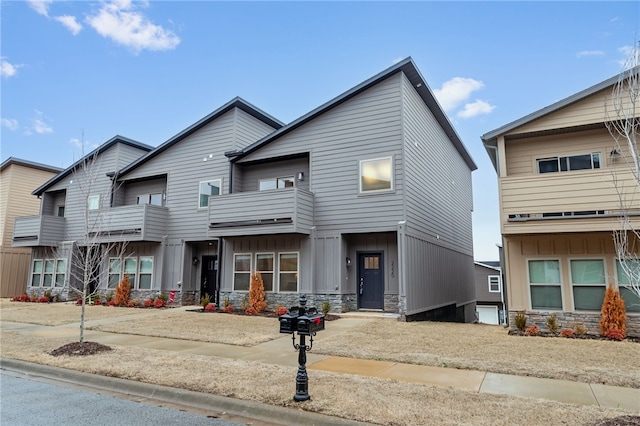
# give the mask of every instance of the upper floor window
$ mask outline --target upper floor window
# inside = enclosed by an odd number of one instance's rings
[[[295,180],[293,176],[284,177],[265,179],[261,179],[259,182],[259,190],[261,191],[266,190],[286,188],[295,186]]]
[[[137,196],[137,204],[149,204],[158,206],[162,206],[162,194],[160,193],[154,193],[152,194],[142,194]]]
[[[492,276],[488,276],[489,292],[500,292],[500,276],[498,275],[490,275]]]
[[[87,199],[87,206],[88,210],[96,210],[100,208],[100,196],[98,195],[90,195]]]
[[[592,154],[587,154],[539,159],[537,161],[539,173],[548,173],[570,171],[580,170],[599,169],[600,167],[600,153],[590,153]]]
[[[221,186],[222,184],[220,178],[215,180],[205,181],[200,182],[199,187],[199,208],[208,207],[209,203],[209,196],[221,195]]]
[[[360,193],[364,192],[385,191],[393,189],[393,176],[392,157],[380,158],[360,161]]]
[[[60,217],[64,217],[65,211],[65,207],[64,205],[61,205],[57,206],[57,216]]]

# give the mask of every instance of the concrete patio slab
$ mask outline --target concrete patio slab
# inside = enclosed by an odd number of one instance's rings
[[[480,393],[485,393],[515,395],[523,397],[553,400],[565,403],[584,405],[599,405],[588,383],[582,383],[559,380],[491,373],[487,373],[480,389]]]

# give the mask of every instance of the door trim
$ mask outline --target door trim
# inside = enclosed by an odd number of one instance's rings
[[[358,310],[380,311],[384,311],[384,298],[386,285],[385,281],[384,258],[384,250],[372,250],[370,251],[356,251],[356,259],[357,263],[356,268],[356,285],[357,307]],[[381,307],[362,308],[361,304],[361,297],[359,289],[359,282],[362,274],[361,265],[361,259],[368,255],[378,255],[380,259],[379,269],[380,271],[381,286],[379,294],[376,294],[373,302]]]

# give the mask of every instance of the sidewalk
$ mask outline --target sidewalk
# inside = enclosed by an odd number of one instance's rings
[[[366,360],[322,355],[307,351],[307,369],[388,379],[487,394],[499,394],[556,401],[563,403],[625,409],[640,412],[640,389],[502,374],[479,371],[443,368],[383,361]],[[289,335],[251,347],[245,347],[195,341],[113,333],[85,330],[85,339],[108,345],[133,346],[176,352],[183,352],[216,357],[237,359],[297,367],[297,358]],[[2,322],[2,330],[39,336],[56,337],[75,339],[78,334],[78,323],[56,326],[43,326],[19,323]],[[373,319],[363,316],[359,317],[346,317],[331,323],[322,333],[323,338],[335,333],[345,333],[352,327]],[[87,322],[87,327],[105,323],[122,321],[121,317]],[[316,338],[316,344],[320,344],[321,338]],[[127,316],[128,321],[132,319],[137,316]],[[183,307],[178,309],[193,309],[193,307]]]

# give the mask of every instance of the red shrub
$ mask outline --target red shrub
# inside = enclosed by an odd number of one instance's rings
[[[525,333],[527,335],[531,336],[535,336],[539,335],[540,331],[538,326],[534,324],[526,328]]]
[[[166,303],[163,299],[157,298],[153,303],[154,307],[157,308],[161,308],[165,307]]]
[[[100,299],[97,299],[93,301],[93,304],[96,305],[102,305],[102,303]]]
[[[276,313],[276,316],[280,316],[288,313],[288,309],[282,306],[278,306],[275,313]]]
[[[205,312],[214,312],[216,311],[216,307],[215,303],[210,303],[206,305],[204,309]]]
[[[252,306],[246,309],[245,312],[246,313],[250,315],[256,315],[258,312],[256,308]]]
[[[76,304],[78,305],[82,305],[82,300],[83,300],[81,297],[77,299]]]
[[[50,301],[49,297],[45,296],[43,296],[38,299],[39,304],[40,303],[49,303]]]
[[[565,328],[566,329],[562,329],[560,335],[561,337],[572,338],[574,337],[574,334],[573,330]]]
[[[128,307],[135,307],[137,306],[137,302],[134,300],[129,300],[126,305]]]
[[[153,305],[153,300],[149,299],[145,299],[143,303],[143,306],[146,308],[152,307]]]
[[[606,332],[605,336],[607,339],[620,341],[624,339],[624,334],[619,330],[615,329],[611,329]]]
[[[115,300],[109,300],[111,301],[107,302],[107,305],[110,306],[117,306],[117,302],[116,304]]]
[[[223,309],[223,311],[227,313],[231,313],[234,312],[234,308],[232,304],[227,304]]]

